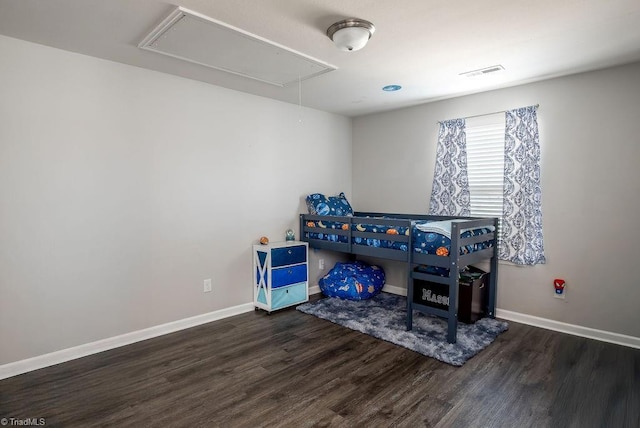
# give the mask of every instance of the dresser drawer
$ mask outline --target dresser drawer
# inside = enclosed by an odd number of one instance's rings
[[[272,258],[271,263],[272,267],[275,267],[289,265],[302,263],[306,262],[306,246],[303,245],[299,246],[293,246],[289,247],[275,248],[271,250],[271,256]]]
[[[271,287],[276,288],[300,282],[303,282],[307,280],[307,264],[293,266],[278,268],[272,270],[272,282]]]
[[[307,301],[307,283],[303,283],[272,290],[272,299],[271,306],[273,310]]]

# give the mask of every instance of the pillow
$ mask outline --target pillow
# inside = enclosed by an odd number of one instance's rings
[[[328,198],[331,215],[342,216],[353,216],[353,210],[347,199],[342,191],[339,195]]]
[[[353,210],[345,195],[341,191],[340,195],[327,197],[325,195],[318,193],[311,194],[306,197],[306,203],[308,208],[309,214],[316,215],[350,216],[353,216]]]
[[[317,193],[306,196],[306,202],[309,214],[314,215],[330,215],[330,210],[327,198],[323,194]]]

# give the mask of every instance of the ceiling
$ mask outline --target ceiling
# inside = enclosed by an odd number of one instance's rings
[[[0,34],[75,52],[193,79],[236,90],[349,116],[358,116],[472,93],[617,65],[640,61],[640,0],[450,0],[408,0],[398,1],[364,0],[177,0],[174,4],[158,0],[0,0]],[[274,42],[338,68],[302,82],[281,87],[140,49],[137,45],[178,5]],[[325,33],[332,23],[349,17],[361,18],[375,23],[375,33],[365,48],[354,53],[337,50]],[[505,71],[471,78],[459,74],[500,64]],[[385,92],[380,89],[389,84],[402,85],[400,92]]]

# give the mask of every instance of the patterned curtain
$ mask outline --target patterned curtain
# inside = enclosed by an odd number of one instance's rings
[[[500,259],[523,265],[533,265],[545,262],[543,243],[540,171],[540,150],[537,117],[537,105],[504,112],[506,113],[503,216],[499,252]]]
[[[433,183],[430,201],[429,213],[433,215],[470,216],[470,195],[468,182],[465,125],[465,119],[455,119],[446,121],[440,123]]]

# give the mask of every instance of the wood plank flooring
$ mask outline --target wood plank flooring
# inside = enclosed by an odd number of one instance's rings
[[[371,427],[640,427],[640,350],[580,338],[515,323],[489,347],[458,368],[291,309],[267,315],[264,311],[244,314],[0,381],[0,418],[45,418],[46,426],[83,427],[106,426],[135,427],[304,427],[308,426]]]

